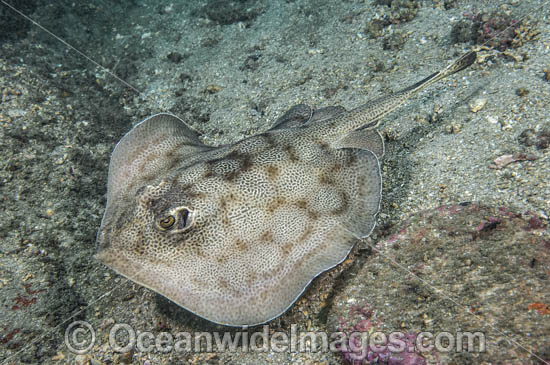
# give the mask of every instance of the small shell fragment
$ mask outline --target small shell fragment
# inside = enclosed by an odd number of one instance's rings
[[[487,101],[487,99],[485,98],[478,98],[469,104],[470,110],[471,112],[476,113],[482,109],[486,105]]]
[[[489,168],[496,169],[500,169],[514,162],[521,161],[532,161],[537,159],[537,157],[532,155],[524,154],[507,154],[509,155],[504,155],[497,157],[489,167]]]

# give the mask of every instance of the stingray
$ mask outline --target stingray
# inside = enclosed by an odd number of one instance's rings
[[[384,116],[426,87],[471,65],[477,56],[471,51],[446,68],[405,89],[369,102],[350,111],[338,106],[314,110],[303,104],[292,107],[265,132],[229,145],[214,147],[202,144],[198,133],[176,116],[163,113],[145,119],[124,136],[114,149],[109,167],[106,210],[97,236],[96,257],[106,265],[127,278],[160,294],[197,315],[218,324],[240,326],[261,324],[280,316],[296,301],[315,277],[342,262],[359,239],[366,237],[373,231],[380,205],[382,185],[380,163],[384,153],[383,139],[376,128]]]

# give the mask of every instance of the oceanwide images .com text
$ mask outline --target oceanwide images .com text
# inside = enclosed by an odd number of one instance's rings
[[[212,332],[155,332],[136,330],[126,323],[117,323],[110,328],[108,339],[112,351],[123,353],[131,350],[144,353],[155,352],[163,353],[172,352],[316,352],[344,352],[357,359],[364,358],[370,353],[433,352],[485,352],[485,335],[480,332],[440,332],[436,333],[428,332],[409,333],[399,332],[384,333],[380,332],[308,332],[298,331],[296,323],[291,325],[290,331],[280,331],[270,332],[268,325],[264,325],[261,331],[252,332],[244,330],[240,331]],[[70,351],[77,354],[89,353],[96,344],[95,329],[86,321],[75,321],[65,329],[65,344]]]

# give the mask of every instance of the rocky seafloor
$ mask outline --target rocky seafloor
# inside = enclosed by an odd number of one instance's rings
[[[361,1],[220,1],[179,2],[161,1],[86,2],[5,1],[41,25],[43,29],[1,2],[0,7],[1,164],[0,175],[0,316],[2,323],[0,358],[6,363],[165,363],[438,364],[539,364],[550,361],[550,237],[547,219],[550,213],[550,4],[540,1],[367,0]],[[109,334],[116,325],[128,324],[138,333],[224,333],[243,337],[264,331],[264,326],[244,330],[214,325],[197,317],[156,294],[117,275],[93,259],[95,237],[105,205],[107,169],[113,146],[132,126],[153,113],[167,111],[179,115],[203,134],[205,143],[226,144],[262,131],[294,104],[305,103],[317,108],[334,104],[350,108],[417,82],[472,48],[478,51],[478,63],[432,88],[384,120],[380,129],[387,143],[383,166],[383,202],[374,234],[357,244],[347,261],[316,279],[291,310],[269,324],[267,334],[294,334],[311,348],[313,341],[302,333],[402,333],[407,350],[422,333],[442,334],[443,348],[394,352],[371,345],[344,348],[345,342],[330,351],[266,348],[246,349],[241,342],[233,351],[216,351],[203,345],[193,349],[141,348],[118,352],[109,344]],[[95,330],[95,343],[85,355],[69,351],[65,337],[67,327],[75,321],[85,321]],[[483,333],[485,349],[457,350],[456,333]]]

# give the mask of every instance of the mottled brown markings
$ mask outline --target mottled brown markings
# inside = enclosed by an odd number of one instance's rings
[[[229,284],[228,281],[225,280],[221,278],[219,278],[218,283],[221,288],[227,289],[229,288]]]
[[[284,257],[288,257],[290,254],[292,250],[292,247],[293,243],[291,242],[289,242],[281,246],[281,250],[282,254]]]
[[[221,220],[221,224],[224,226],[228,226],[230,225],[230,221],[229,218],[225,212],[224,213],[223,215],[222,213]]]
[[[222,201],[224,201],[224,205],[228,203],[231,203],[236,201],[237,200],[235,194],[232,192],[231,192],[227,195],[222,197],[221,200]]]
[[[140,256],[141,256],[145,253],[145,249],[143,244],[136,244],[133,251],[139,255]]]
[[[329,173],[334,174],[341,170],[344,167],[339,163],[337,162],[330,165],[328,169]]]
[[[118,213],[112,222],[113,227],[113,231],[119,231],[132,219],[126,214]],[[110,234],[108,235],[110,236],[111,231],[105,231]]]
[[[342,191],[341,193],[340,191],[340,198],[342,202],[342,204],[331,211],[332,214],[339,215],[345,213],[348,209],[350,205],[349,196],[346,191]]]
[[[176,157],[180,157],[179,151],[183,150],[181,149],[185,147],[186,147],[187,143],[182,141],[179,141],[179,142],[172,146],[172,148],[168,151],[166,152],[166,156],[170,158]]]
[[[205,177],[209,177],[213,175],[222,175],[222,178],[227,181],[232,181],[236,179],[240,174],[249,170],[253,166],[253,162],[252,158],[249,154],[240,152],[238,150],[234,150],[225,156],[220,158],[214,159],[206,162],[207,170],[203,175]],[[231,171],[227,172],[223,174],[217,174],[213,171],[213,167],[216,163],[229,160],[233,160],[238,163],[239,167]]]
[[[145,193],[146,187],[147,186],[139,186],[141,187],[137,189],[135,193],[136,198],[137,197],[143,195],[144,191]]]
[[[167,170],[172,170],[180,165],[183,160],[181,156],[177,155],[167,160],[169,161],[168,163],[164,168]]]
[[[273,182],[276,180],[279,175],[279,169],[277,166],[273,165],[270,165],[265,168],[269,180]]]
[[[185,193],[186,193],[190,190],[192,189],[193,185],[193,184],[188,183],[183,185],[180,188],[181,191]]]
[[[362,199],[366,196],[371,192],[367,183],[367,179],[362,176],[357,179],[357,191],[355,195],[354,194],[354,199]]]
[[[215,158],[205,161],[205,164],[209,166],[212,166],[219,162],[224,160],[226,158],[224,157],[218,157],[220,158]]]
[[[227,261],[227,257],[223,256],[217,256],[216,259],[217,263],[222,264],[226,263]]]
[[[306,209],[307,207],[307,201],[302,199],[298,200],[295,203],[296,206],[301,209]]]
[[[202,258],[206,257],[205,253],[203,249],[197,245],[192,245],[194,246],[190,246],[191,248],[197,256]]]
[[[277,141],[275,140],[271,134],[267,133],[263,134],[257,136],[260,138],[262,138],[266,145],[271,148],[277,145]]]
[[[224,157],[219,160],[223,160],[228,159],[236,160],[238,160],[237,161],[242,159],[246,157],[243,157],[248,155],[237,150],[233,150]]]
[[[274,269],[268,272],[266,272],[262,275],[262,279],[265,281],[266,281],[277,275],[283,268],[285,265],[286,261],[282,261],[284,262],[279,263]]]
[[[178,152],[183,145],[184,144],[180,144],[175,146],[165,153],[164,159],[168,161],[168,164],[164,167],[168,170],[172,170],[173,168],[178,166],[183,160],[182,156],[178,153]]]
[[[159,158],[161,156],[156,152],[152,152],[148,154],[147,153],[146,158],[142,163],[140,167],[140,172],[144,171],[142,169],[149,165],[155,160]]]
[[[248,273],[247,278],[247,282],[249,287],[253,285],[258,279],[258,277],[256,273],[252,271]]]
[[[235,297],[238,297],[242,296],[242,292],[233,286],[227,281],[222,279],[219,279],[219,281],[220,287],[221,287],[232,292]]]
[[[241,171],[248,171],[253,165],[253,160],[251,156],[247,153],[239,153],[239,157],[240,167]]]
[[[196,285],[198,287],[204,287],[208,285],[208,283],[204,280],[198,279],[194,277],[191,278],[192,283]]]
[[[165,140],[167,136],[165,135],[159,134],[150,141],[150,145],[159,145]]]
[[[288,157],[291,162],[298,162],[299,160],[299,158],[293,145],[285,145],[283,148]]]
[[[346,163],[347,163],[346,167],[349,167],[353,165],[357,162],[357,157],[355,153],[350,153],[349,155],[348,153],[348,158],[346,159]]]
[[[239,251],[244,252],[248,250],[248,246],[245,241],[244,241],[240,239],[236,239],[235,241],[235,245]]]
[[[144,234],[142,230],[137,230],[136,235],[135,243],[133,246],[135,254],[136,253],[141,256],[145,253],[145,246],[144,242],[145,238]]]
[[[341,163],[336,162],[322,170],[319,176],[319,180],[322,184],[329,185],[333,186],[336,185],[334,178],[339,171],[344,167]]]
[[[260,293],[259,297],[262,302],[265,302],[266,298],[267,300],[267,295],[268,295],[267,291],[264,290],[264,291]]]
[[[168,183],[169,186],[178,186],[179,182],[179,178],[178,176],[174,176]],[[184,187],[188,185],[190,185],[191,184],[187,184],[183,185]]]
[[[206,170],[203,176],[206,177],[218,176],[219,174],[214,171],[214,168],[216,164],[220,162],[225,160],[225,157],[221,157],[221,158],[212,159],[205,162]]]
[[[215,174],[212,170],[211,166],[208,164],[206,164],[206,169],[202,174],[201,178],[209,178],[215,176]]]
[[[286,202],[285,198],[281,196],[277,196],[276,198],[269,203],[267,207],[267,211],[272,214],[273,213],[279,208],[286,203]]]
[[[235,180],[241,173],[243,171],[239,171],[238,169],[226,173],[223,175],[223,179],[226,181],[230,182]]]
[[[327,170],[323,170],[319,176],[319,182],[324,185],[328,185],[333,186],[335,185],[334,176],[326,171]]]
[[[152,173],[148,173],[150,174],[142,174],[139,179],[132,179],[128,185],[127,189],[128,191],[132,191],[137,184],[148,184],[154,180],[154,179],[158,176]]]
[[[323,151],[329,150],[330,146],[329,144],[324,141],[316,139],[313,142],[317,144],[318,145],[320,149],[325,150]]]
[[[298,242],[302,242],[306,240],[310,237],[313,232],[313,228],[311,224],[308,224],[305,230],[300,236],[298,240]]]
[[[219,204],[222,212],[221,219],[221,223],[226,226],[230,225],[230,220],[227,214],[227,206],[232,203],[236,203],[237,199],[233,192],[230,192],[228,195],[224,196],[219,200]]]
[[[319,214],[316,212],[308,209],[306,212],[308,216],[309,219],[313,220],[317,220],[319,218]]]
[[[182,144],[180,143],[173,147],[169,150],[165,152],[165,156],[168,158],[172,158],[176,156],[177,156],[176,151],[182,147]]]
[[[265,231],[260,237],[262,241],[272,242],[273,240],[273,233],[270,231]]]
[[[301,257],[303,258],[296,259],[294,263],[295,267],[298,269],[299,269],[303,266],[305,259],[305,257]]]
[[[253,164],[252,159],[250,155],[245,153],[241,153],[237,151],[233,151],[228,157],[228,158],[236,160],[239,164],[239,168],[230,172],[224,176],[224,180],[231,181],[237,178],[241,174],[249,170]]]

